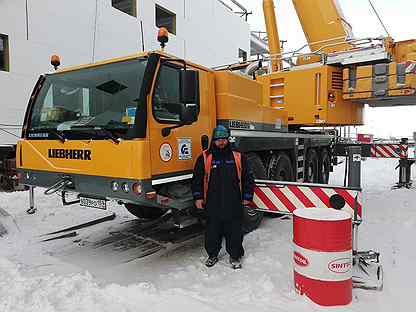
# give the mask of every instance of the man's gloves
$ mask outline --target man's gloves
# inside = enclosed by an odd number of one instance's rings
[[[195,201],[195,205],[197,209],[204,209],[203,205],[203,201],[204,200],[200,199]]]

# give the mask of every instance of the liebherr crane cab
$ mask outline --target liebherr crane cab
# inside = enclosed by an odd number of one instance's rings
[[[107,200],[114,200],[124,205],[136,216],[153,219],[171,209],[178,213],[194,206],[189,188],[194,162],[202,150],[208,148],[209,137],[216,124],[225,124],[242,132],[233,134],[242,149],[247,152],[253,152],[251,158],[257,165],[258,177],[265,177],[264,165],[254,151],[271,151],[262,142],[266,135],[287,133],[287,116],[284,112],[262,105],[262,83],[227,71],[215,72],[207,68],[171,56],[162,52],[149,52],[95,64],[62,70],[41,76],[32,94],[26,116],[23,137],[17,148],[17,163],[24,185],[47,187],[46,193],[61,192],[64,203],[67,193],[76,193],[82,205],[104,208]],[[261,213],[251,212],[247,217],[248,226],[255,226],[261,218]],[[259,146],[250,147],[249,141],[257,137]],[[326,137],[325,144],[330,144]]]

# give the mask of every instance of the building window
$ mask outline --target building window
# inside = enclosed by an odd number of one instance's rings
[[[135,17],[137,16],[136,13],[136,1],[138,0],[112,0],[112,6],[117,9],[125,13]]]
[[[0,34],[0,71],[9,71],[9,50],[8,37],[9,36]]]
[[[175,14],[168,10],[158,5],[156,5],[156,26],[159,28],[164,27],[170,32],[168,33],[176,34],[176,14]]]
[[[246,62],[247,60],[247,52],[241,49],[239,49],[239,58],[241,62]]]

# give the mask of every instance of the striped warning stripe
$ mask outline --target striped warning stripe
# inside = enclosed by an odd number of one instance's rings
[[[405,73],[408,74],[416,74],[416,63],[410,61],[406,63],[406,69]]]
[[[371,153],[371,157],[380,158],[407,158],[408,156],[408,147],[407,145],[397,144],[373,144],[370,149]]]
[[[275,184],[260,184],[255,187],[253,203],[254,201],[255,208],[264,211],[277,213],[293,213],[293,210],[305,208],[331,208],[330,199],[332,195],[339,195],[345,200],[345,204],[342,210],[354,216],[354,207],[357,207],[357,215],[360,220],[362,216],[361,191],[351,190],[343,188],[330,187]]]

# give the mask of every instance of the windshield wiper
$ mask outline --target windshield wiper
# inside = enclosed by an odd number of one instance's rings
[[[77,131],[83,131],[81,130],[91,131],[95,132],[96,135],[101,135],[105,136],[105,138],[112,140],[115,144],[119,144],[121,142],[121,138],[114,135],[112,131],[105,129],[99,126],[73,126],[72,125],[71,130],[75,129]]]
[[[65,137],[64,133],[61,131],[59,131],[54,128],[32,128],[31,131],[43,131],[48,132],[53,134],[63,143],[65,143],[67,139]]]

